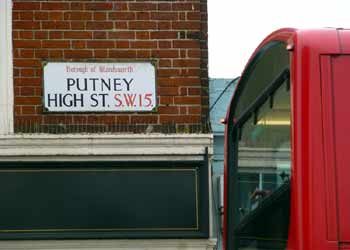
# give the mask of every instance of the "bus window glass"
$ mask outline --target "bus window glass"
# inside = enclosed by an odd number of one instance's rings
[[[290,139],[290,94],[286,80],[272,94],[270,98],[266,99],[246,121],[241,125],[240,137],[238,141],[238,201],[239,219],[243,224],[247,224],[248,219],[253,212],[260,207],[262,203],[280,189],[284,184],[289,183],[290,169],[291,164],[290,159],[291,150]],[[264,234],[263,228],[267,228],[266,221],[259,226],[260,220],[255,222],[255,227],[251,233],[248,225],[241,232],[240,243],[242,249],[280,249],[277,245],[276,240],[283,241],[278,234]],[[278,231],[281,228],[288,228],[288,225],[278,225]],[[256,230],[261,225],[262,231]],[[258,239],[264,238],[265,243]],[[285,206],[289,206],[288,200]],[[289,214],[286,215],[288,221]],[[283,224],[285,220],[279,222]]]
[[[264,48],[262,53],[263,55],[257,62],[255,65],[254,62],[248,78],[242,80],[246,82],[243,89],[239,99],[235,107],[235,112],[234,116],[238,118],[243,114],[246,109],[266,88],[282,71],[288,67],[289,63],[289,56],[288,51],[284,48],[286,47],[285,43],[279,42],[272,42]]]

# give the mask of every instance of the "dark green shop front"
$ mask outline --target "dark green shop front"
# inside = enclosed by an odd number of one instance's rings
[[[185,161],[181,162],[0,162],[0,239],[42,239],[117,238],[205,238],[209,237],[208,214],[208,170],[207,161]]]

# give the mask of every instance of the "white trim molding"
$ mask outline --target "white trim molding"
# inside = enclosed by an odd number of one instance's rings
[[[14,103],[13,84],[13,69],[12,46],[12,0],[0,0],[0,49],[1,53],[0,60],[0,134],[13,134],[13,107]]]
[[[103,250],[151,250],[149,249],[159,250],[214,250],[216,246],[216,239],[186,239],[148,240],[139,240],[134,239],[130,240],[62,240],[58,241],[56,240],[34,241],[6,241],[0,242],[0,250],[65,250],[69,249],[74,250],[74,249]]]
[[[156,134],[131,134],[109,135],[97,134],[99,135],[83,135],[79,134],[63,135],[35,134],[18,134],[14,135],[6,135],[0,136],[0,161],[32,161],[49,161],[64,161],[68,160],[89,161],[93,160],[100,161],[111,161],[115,160],[136,161],[146,161],[163,160],[167,161],[190,160],[202,160],[208,149],[208,154],[212,155],[212,148],[213,136],[210,134],[176,134],[172,135]]]

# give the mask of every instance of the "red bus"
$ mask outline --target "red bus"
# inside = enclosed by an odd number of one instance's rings
[[[225,152],[224,230],[223,234],[224,250],[273,250],[277,249],[300,250],[329,250],[350,249],[350,152],[350,113],[347,101],[350,100],[350,30],[337,29],[304,30],[288,29],[281,29],[268,36],[255,51],[248,63],[241,77],[226,116]]]

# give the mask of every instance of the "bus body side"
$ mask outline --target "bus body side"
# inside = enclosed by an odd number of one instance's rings
[[[347,151],[350,146],[350,115],[347,100],[350,93],[350,31],[338,29],[308,30],[302,30],[283,29],[274,33],[264,40],[252,57],[266,44],[274,40],[284,41],[290,51],[291,112],[291,187],[290,219],[287,250],[321,250],[350,249],[350,164],[350,155]],[[231,194],[227,187],[231,187],[228,168],[230,164],[227,159],[229,148],[229,135],[228,131],[232,125],[234,117],[230,116],[230,107],[227,116],[225,147],[225,183],[224,247],[230,250],[229,238],[232,234],[229,228],[228,220],[235,220],[228,215],[229,206],[228,198]]]

